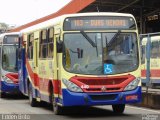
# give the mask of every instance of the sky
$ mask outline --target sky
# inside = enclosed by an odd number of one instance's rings
[[[48,15],[53,13],[57,11],[63,7],[64,6],[72,0],[0,0],[0,23],[5,23],[11,25],[15,25],[17,26],[25,24],[30,22]]]

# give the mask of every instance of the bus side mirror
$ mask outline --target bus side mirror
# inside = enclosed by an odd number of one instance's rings
[[[57,40],[57,53],[62,53],[63,43],[63,42],[59,40],[58,42]]]

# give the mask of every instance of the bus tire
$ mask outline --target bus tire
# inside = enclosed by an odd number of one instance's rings
[[[52,93],[52,99],[53,111],[55,115],[62,115],[63,113],[63,107],[59,106],[55,100],[54,95],[54,93]]]
[[[29,102],[32,107],[36,107],[38,103],[37,102],[35,98],[33,98],[33,91],[31,83],[29,83],[29,87],[27,88],[29,88],[28,93],[29,91]]]
[[[116,105],[112,105],[113,112],[117,114],[122,114],[124,112],[125,108],[125,104],[114,104]]]
[[[5,98],[5,93],[4,92],[0,92],[0,98]]]

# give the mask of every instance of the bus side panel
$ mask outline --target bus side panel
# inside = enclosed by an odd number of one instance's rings
[[[28,94],[27,81],[27,74],[25,64],[25,49],[22,49],[21,52],[21,60],[17,61],[19,62],[19,67],[18,65],[19,69],[18,67],[19,71],[18,69],[19,79],[19,87],[20,91],[24,94]]]
[[[1,76],[2,78],[1,71],[2,71],[1,68],[2,67],[0,63],[0,91],[1,89],[2,84],[1,86],[2,83],[1,82]],[[2,61],[1,52],[2,46],[1,48],[2,45],[0,43],[0,61]]]

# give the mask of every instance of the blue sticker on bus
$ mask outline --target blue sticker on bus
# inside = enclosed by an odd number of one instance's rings
[[[112,74],[113,72],[113,64],[104,64],[104,74]]]

